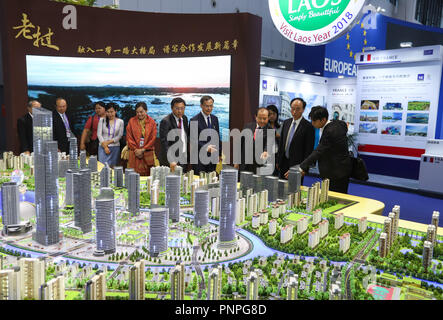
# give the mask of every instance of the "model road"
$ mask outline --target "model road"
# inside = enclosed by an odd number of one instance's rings
[[[193,265],[196,272],[200,278],[199,287],[199,291],[198,298],[200,299],[202,296],[202,291],[206,289],[204,275],[199,262],[198,263],[197,256],[198,252],[200,249],[200,245],[196,245],[198,246],[193,246],[192,265]]]
[[[365,260],[376,243],[375,241],[373,244],[372,241],[377,235],[377,233],[374,233],[374,234],[371,238],[366,244],[358,253],[351,262],[348,267],[345,274],[345,280],[346,284],[345,291],[346,300],[352,300],[352,295],[350,279],[350,273],[353,268],[355,263],[357,263],[357,267],[361,266],[359,265],[365,263]],[[366,255],[364,255],[365,250],[368,248],[371,243],[372,243],[372,247],[370,249]]]

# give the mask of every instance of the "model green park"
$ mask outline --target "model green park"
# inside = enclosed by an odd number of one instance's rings
[[[433,251],[432,265],[425,270],[422,262],[423,246],[426,239],[425,233],[399,228],[398,235],[385,258],[381,258],[378,250],[380,237],[384,225],[368,222],[365,232],[359,232],[358,220],[345,217],[343,227],[335,228],[336,214],[355,203],[332,199],[311,211],[307,211],[305,201],[298,207],[289,208],[276,219],[276,232],[271,236],[268,223],[262,224],[257,228],[252,228],[252,217],[245,214],[245,220],[237,225],[236,246],[229,249],[221,249],[217,246],[218,236],[218,218],[210,214],[210,223],[202,228],[195,227],[193,220],[193,209],[188,192],[181,195],[181,217],[178,223],[169,222],[168,239],[168,250],[157,257],[151,257],[149,250],[149,219],[150,195],[142,181],[140,197],[140,214],[132,215],[126,211],[127,189],[113,187],[116,204],[116,252],[103,256],[94,256],[95,244],[95,211],[92,212],[92,232],[84,234],[74,226],[74,206],[65,206],[60,210],[59,219],[63,238],[58,245],[44,247],[33,241],[30,233],[21,236],[0,238],[0,253],[4,262],[3,269],[12,267],[20,256],[28,257],[45,255],[51,257],[46,265],[46,281],[50,280],[63,271],[65,278],[65,300],[84,300],[85,283],[100,269],[106,273],[106,300],[129,300],[129,268],[140,258],[146,263],[145,299],[170,299],[171,285],[169,269],[179,262],[186,264],[187,274],[185,278],[185,300],[207,299],[208,279],[210,271],[218,265],[222,265],[221,300],[246,299],[249,273],[253,270],[260,275],[258,299],[286,299],[289,278],[298,275],[297,299],[308,300],[350,299],[354,300],[413,299],[443,299],[443,240],[439,236]],[[321,209],[321,219],[329,221],[328,232],[313,249],[308,246],[309,233],[317,228],[313,223],[313,212]],[[292,239],[285,243],[281,243],[281,230],[287,225],[297,226],[297,220],[308,218],[308,229],[300,235],[294,230]],[[350,233],[350,247],[345,251],[340,250],[339,237]],[[33,190],[33,179],[30,175],[29,168],[25,168],[27,190]],[[195,264],[201,265],[206,289],[201,290],[201,277],[196,273]],[[99,187],[93,184],[91,192],[94,198],[98,196]],[[165,205],[165,193],[160,191],[159,205]],[[61,191],[65,190],[65,179],[59,179],[59,187]],[[272,203],[266,209],[271,221]],[[337,293],[332,287],[338,288],[341,298],[337,298]],[[60,192],[60,203],[63,203],[63,192]],[[0,183],[10,180],[6,178],[1,178]],[[302,199],[306,199],[306,192],[302,192]],[[35,226],[35,219],[30,220]]]

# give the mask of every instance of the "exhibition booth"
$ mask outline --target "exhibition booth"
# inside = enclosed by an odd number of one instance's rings
[[[55,1],[0,0],[0,24],[4,87],[0,96],[5,147],[0,164],[0,207],[2,214],[0,237],[1,271],[16,262],[22,268],[37,268],[41,274],[51,274],[50,281],[36,279],[34,294],[7,290],[9,299],[51,299],[57,290],[65,299],[65,288],[74,299],[203,300],[239,299],[244,300],[375,300],[442,299],[443,231],[439,218],[443,203],[443,45],[443,41],[401,49],[388,47],[392,36],[414,26],[375,13],[363,0],[325,3],[319,7],[316,1],[297,1],[268,0],[272,20],[284,38],[296,43],[294,71],[272,68],[260,65],[262,18],[252,14],[184,14],[139,12],[69,5]],[[219,125],[223,154],[216,171],[195,173],[178,165],[150,167],[148,177],[136,172],[138,168],[97,163],[96,156],[88,157],[75,146],[68,151],[76,156],[61,156],[52,135],[52,113],[57,97],[66,99],[71,123],[68,132],[79,138],[98,101],[118,104],[117,116],[126,124],[136,115],[136,104],[144,101],[158,129],[155,145],[156,160],[162,157],[159,136],[159,123],[171,113],[171,101],[178,96],[186,101],[184,113],[189,119],[200,113],[205,95],[211,96]],[[316,105],[327,108],[330,120],[341,120],[348,126],[347,141],[353,161],[365,163],[371,179],[352,179],[349,194],[330,191],[330,179],[321,180],[318,167],[307,174],[297,166],[290,167],[287,179],[234,169],[231,131],[256,120],[257,107],[277,106],[280,124],[294,117],[291,102],[297,97],[306,101],[305,120]],[[27,102],[36,99],[47,109],[33,114],[34,154],[20,154],[17,120],[26,113]],[[410,182],[410,186],[390,187],[383,177]],[[12,284],[17,269],[10,269],[0,280]],[[142,149],[147,124],[139,121]],[[325,131],[315,128],[315,149]],[[250,142],[254,144],[260,127],[258,118]],[[319,19],[315,24],[304,21],[307,15]],[[416,27],[419,31],[439,33],[443,31]],[[298,129],[294,129],[287,141],[287,149]],[[213,129],[210,116],[203,125]],[[46,271],[45,258],[54,270]],[[27,257],[13,262],[12,255]],[[125,131],[121,147],[126,143]]]

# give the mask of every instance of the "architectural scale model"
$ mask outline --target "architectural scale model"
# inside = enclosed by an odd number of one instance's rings
[[[357,203],[329,195],[329,180],[316,183],[310,188],[302,187],[298,168],[291,168],[288,181],[230,169],[199,176],[178,169],[172,175],[168,167],[154,167],[149,177],[141,177],[131,169],[103,167],[98,173],[96,156],[85,160],[82,153],[78,159],[57,153],[57,144],[52,139],[52,113],[39,108],[34,115],[34,153],[30,156],[5,153],[0,161],[1,206],[0,237],[0,299],[75,300],[131,299],[228,300],[238,299],[307,300],[422,300],[443,299],[443,239],[438,234],[440,212],[429,212],[429,225],[422,231],[404,228],[400,218],[401,207],[396,206],[384,221],[375,222],[369,213],[357,219],[347,215],[346,208],[352,208]],[[24,173],[23,181],[16,181],[17,173],[14,169]]]

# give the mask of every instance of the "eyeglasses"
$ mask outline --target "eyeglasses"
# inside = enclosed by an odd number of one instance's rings
[[[173,109],[177,111],[184,111],[185,109],[185,107],[174,107]]]

